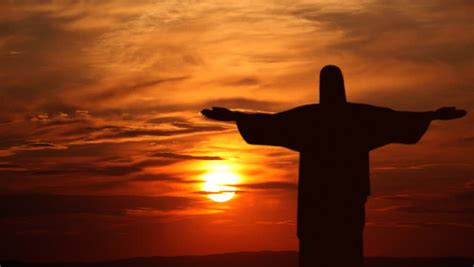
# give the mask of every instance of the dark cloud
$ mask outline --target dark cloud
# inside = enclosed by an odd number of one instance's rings
[[[89,173],[93,173],[97,175],[118,176],[125,176],[133,173],[137,173],[143,170],[144,167],[151,166],[158,166],[163,165],[164,162],[160,161],[141,161],[143,162],[133,163],[135,164],[126,165],[108,166],[97,169],[92,169],[86,170],[88,174]]]
[[[84,125],[80,126],[68,129],[63,133],[63,135],[68,136],[84,136],[79,139],[84,139],[91,134],[97,133],[108,132],[119,131],[124,130],[127,128],[123,126],[111,125],[91,126],[89,125]]]
[[[223,193],[243,193],[246,191],[242,190],[222,190],[218,192],[202,191],[196,191],[192,193],[194,194],[207,196],[209,195],[213,195]]]
[[[175,163],[187,160],[222,160],[212,150],[224,150],[234,155],[237,164],[246,164],[245,176],[258,178],[271,169],[286,171],[278,176],[281,180],[297,170],[288,166],[296,163],[296,154],[270,153],[271,161],[249,163],[241,147],[229,144],[220,135],[216,144],[211,136],[236,130],[233,125],[208,121],[197,115],[202,108],[221,106],[252,111],[275,112],[287,109],[290,98],[298,102],[313,99],[316,67],[329,63],[347,65],[347,83],[359,87],[381,85],[381,90],[363,94],[366,101],[385,99],[396,107],[424,107],[461,96],[467,108],[471,105],[472,37],[472,1],[419,1],[364,2],[356,6],[329,3],[291,4],[233,4],[223,7],[210,2],[193,4],[164,1],[65,1],[0,1],[0,178],[0,192],[58,192],[75,195],[0,195],[0,217],[11,223],[1,227],[8,236],[2,254],[28,258],[34,253],[51,260],[68,253],[75,259],[80,248],[91,247],[91,257],[104,257],[106,250],[112,258],[119,254],[149,255],[161,248],[164,254],[183,249],[181,239],[189,240],[189,230],[200,232],[181,220],[160,221],[158,228],[152,221],[123,216],[130,210],[162,216],[162,211],[179,211],[174,216],[181,216],[186,208],[192,215],[211,206],[197,207],[196,199],[181,197],[113,196],[117,192],[140,194],[150,191],[169,195],[188,194],[197,188],[199,174]],[[472,167],[458,171],[421,168],[382,176],[374,175],[374,193],[381,193],[380,187],[390,187],[391,192],[405,192],[408,187],[415,192],[445,192],[438,195],[401,195],[384,198],[384,203],[393,202],[394,223],[413,219],[426,222],[426,227],[450,220],[459,225],[472,221],[472,181],[465,183],[472,176]],[[258,223],[287,224],[283,217],[294,216],[294,201],[276,194],[295,194],[297,183],[271,181],[236,185],[237,193],[246,193],[247,201],[237,202],[245,212],[239,218],[254,218],[258,213]],[[259,205],[280,203],[281,213],[265,206],[265,210],[246,209],[258,198],[260,192],[265,199]],[[406,72],[422,68],[421,80],[411,76],[394,79],[387,71]],[[19,243],[18,239],[42,230],[50,231],[51,239],[27,239]],[[472,166],[471,161],[453,148],[448,153]],[[463,191],[446,193],[459,180],[465,187]],[[409,159],[394,154],[390,147],[387,154],[398,163]],[[353,78],[360,73],[372,73],[371,81]],[[272,150],[253,147],[252,152],[262,156]],[[129,245],[135,241],[144,245],[131,252]],[[396,87],[406,84],[409,98]],[[464,141],[466,152],[472,141],[468,135]],[[197,247],[229,249],[216,244]],[[68,242],[60,243],[55,235],[64,235]],[[426,140],[436,142],[437,131]],[[78,246],[70,250],[62,248],[64,244]],[[89,224],[97,225],[95,232],[89,232]],[[168,234],[172,236],[170,243],[161,237]],[[208,195],[214,192],[195,192],[199,195]],[[433,154],[426,145],[423,153]],[[442,152],[443,144],[432,150]],[[191,151],[211,151],[195,155]],[[133,232],[123,231],[128,227],[135,227]],[[227,216],[232,213],[222,213],[215,216]],[[120,242],[124,250],[116,250]],[[26,231],[11,231],[17,227]],[[424,85],[435,84],[434,89]]]
[[[159,174],[153,173],[155,174],[145,174],[134,176],[131,180],[130,178],[129,182],[154,182],[161,181],[176,182],[180,183],[184,181],[183,180],[182,178],[176,175],[168,173],[157,173]]]
[[[150,101],[143,101],[139,103],[133,103],[119,107],[111,107],[95,111],[94,114],[100,117],[108,118],[111,117],[119,117],[124,120],[133,120],[140,116],[150,116],[150,114],[189,111],[195,111],[196,114],[204,108],[215,106],[222,106],[235,109],[244,109],[262,111],[280,111],[283,109],[288,108],[288,103],[283,102],[259,100],[252,98],[243,97],[229,98],[221,98],[213,99],[209,96],[212,100],[200,102],[184,103],[157,103],[156,100]],[[160,123],[160,118],[155,118],[151,119],[151,123],[155,122]],[[185,119],[174,121],[180,123],[185,123],[189,120]],[[169,119],[163,119],[166,120],[173,120],[174,116]],[[133,117],[129,115],[133,113]]]
[[[118,144],[110,142],[105,143],[88,143],[77,145],[72,145],[67,148],[69,149],[47,149],[25,150],[20,153],[16,153],[6,157],[6,160],[19,163],[28,163],[32,164],[39,163],[37,164],[43,163],[44,160],[51,162],[51,158],[64,158],[64,159],[78,157],[84,159],[88,159],[93,160],[95,164],[108,159],[112,156],[122,156],[120,149],[127,146],[129,144],[127,143]],[[114,159],[110,159],[109,162],[114,162]],[[30,160],[33,158],[37,159],[34,161]],[[68,164],[63,165],[67,166]]]
[[[188,105],[180,103],[161,102],[155,99],[149,100],[144,99],[144,100],[137,102],[132,102],[127,104],[121,105],[116,105],[108,107],[103,107],[96,109],[93,113],[97,116],[101,118],[116,118],[127,121],[133,121],[137,119],[137,117],[148,116],[148,118],[152,114],[161,114],[171,112],[181,112],[184,110],[192,110],[195,105]],[[196,108],[196,113],[198,110]]]
[[[193,125],[184,129],[172,130],[150,129],[138,129],[128,128],[124,127],[115,129],[110,133],[100,134],[96,136],[92,137],[87,137],[83,140],[88,141],[92,141],[109,139],[126,138],[132,138],[148,136],[163,136],[163,137],[180,135],[196,133],[205,132],[215,132],[227,130],[228,129],[224,127],[219,125]]]
[[[191,184],[202,183],[202,180],[189,180],[183,179],[182,175],[178,175],[171,173],[146,173],[144,174],[132,175],[130,179],[128,175],[126,179],[106,181],[99,182],[95,181],[88,185],[83,187],[89,190],[107,190],[119,188],[123,188],[127,186],[132,183],[162,182],[170,183],[185,184]]]
[[[10,163],[1,163],[0,161],[0,169],[4,169],[19,168],[20,166],[16,164]]]
[[[340,12],[323,10],[319,5],[307,5],[294,8],[291,12],[294,16],[313,22],[316,28],[322,27],[329,32],[342,32],[344,36],[326,48],[331,51],[345,53],[350,52],[368,58],[377,58],[382,61],[391,58],[402,60],[426,63],[441,62],[449,64],[468,63],[474,56],[474,52],[471,48],[473,44],[472,39],[470,41],[462,40],[455,42],[440,42],[436,37],[448,31],[457,31],[468,30],[468,26],[460,29],[458,25],[465,25],[469,13],[458,12],[455,18],[447,11],[472,6],[472,3],[463,3],[449,4],[444,1],[434,1],[430,3],[414,4],[413,8],[433,14],[421,18],[414,12],[408,12],[415,10],[398,1],[393,1],[389,3],[369,2],[365,3],[363,8],[355,12],[340,11]],[[438,12],[444,8],[444,12]],[[437,9],[438,13],[432,12]]]
[[[293,220],[284,220],[282,221],[257,221],[256,224],[269,225],[287,225],[292,226],[296,225],[295,221]]]
[[[39,114],[31,116],[27,119],[33,123],[39,128],[44,128],[60,126],[68,126],[66,125],[85,123],[89,122],[90,117],[87,110],[74,110],[67,112],[65,108],[60,110],[62,111],[53,113],[54,114],[48,113]]]
[[[223,160],[223,158],[218,156],[202,156],[192,155],[178,154],[170,152],[156,152],[149,154],[149,156],[154,157],[158,157],[175,159],[186,160]]]
[[[226,131],[230,129],[227,125],[221,124],[200,124],[183,121],[168,122],[162,127],[153,127],[147,126],[145,122],[140,126],[130,126],[109,124],[101,119],[87,115],[70,115],[64,113],[57,115],[51,115],[45,114],[34,117],[17,125],[31,130],[16,129],[20,131],[17,135],[11,135],[9,131],[0,132],[0,153],[7,155],[18,153],[25,153],[32,150],[38,150],[67,149],[72,146],[83,145],[88,143],[111,142],[123,142],[125,138],[128,141],[142,141],[145,139],[156,139],[156,137],[178,137],[191,134],[219,132]],[[161,121],[164,124],[166,120]]]
[[[297,190],[298,185],[294,183],[284,182],[271,181],[269,182],[256,183],[240,184],[234,185],[234,183],[226,186],[236,187],[239,189],[233,190],[227,190],[229,191],[223,190],[218,192],[217,193],[224,193],[228,192],[239,193],[246,193],[252,190],[256,190],[277,191],[282,191],[291,190],[289,191]],[[195,191],[194,194],[203,195],[211,195],[216,193],[216,192],[202,191]],[[227,185],[222,185],[225,186]]]
[[[121,188],[125,188],[132,183],[162,182],[171,183],[187,184],[196,183],[200,183],[203,181],[195,180],[184,180],[181,176],[169,173],[147,173],[143,174],[139,174],[126,176],[124,180],[122,176],[119,180],[102,181],[100,182],[94,181],[91,183],[81,187],[87,190],[97,190],[101,191],[106,190]]]
[[[3,191],[8,191],[10,186],[27,181],[35,181],[36,179],[40,187],[48,187],[48,182],[54,180],[61,181],[59,180],[75,179],[80,188],[84,184],[94,183],[101,184],[105,181],[105,183],[113,182],[115,187],[125,184],[132,181],[159,181],[182,182],[182,178],[170,173],[163,173],[159,174],[153,173],[149,173],[146,169],[152,167],[161,167],[170,165],[176,163],[180,159],[167,159],[152,159],[129,162],[110,162],[97,160],[80,161],[77,163],[71,163],[51,164],[47,161],[30,162],[26,160],[23,165],[7,163],[0,165],[0,176],[5,177],[0,182],[3,187]],[[121,182],[116,182],[118,178]],[[103,184],[99,187],[105,187]]]
[[[247,109],[251,110],[272,111],[280,111],[285,104],[280,102],[267,101],[261,100],[257,100],[249,98],[224,98],[212,100],[202,104],[201,107],[212,107],[214,106],[221,107]]]
[[[124,188],[124,186],[127,186],[130,180],[130,179],[126,178],[124,179],[117,180],[97,181],[92,181],[91,183],[84,185],[79,186],[77,187],[87,191],[88,192],[102,192],[107,190],[111,190],[120,188]]]
[[[125,85],[116,86],[111,88],[105,88],[96,93],[91,93],[87,96],[88,101],[102,101],[110,98],[125,97],[131,94],[137,94],[140,90],[149,88],[150,87],[159,85],[164,83],[177,82],[186,80],[190,78],[190,76],[176,76],[178,77],[173,77],[153,79],[146,81],[142,81]]]
[[[370,227],[374,227],[397,228],[447,228],[445,227],[453,228],[470,229],[474,228],[474,224],[470,223],[456,222],[416,222],[404,221],[402,222],[369,222],[365,225]]]
[[[249,77],[245,77],[235,80],[223,81],[222,84],[228,86],[251,86],[260,84],[260,80],[255,77],[251,76]]]
[[[26,143],[12,149],[17,150],[36,150],[55,149],[67,149],[67,146],[62,145],[53,143],[52,142],[34,141],[27,141]]]
[[[9,100],[2,105],[2,111],[24,111],[33,109],[41,102],[46,102],[52,103],[60,101],[56,94],[66,87],[71,88],[83,87],[92,83],[91,74],[94,70],[93,66],[87,66],[84,55],[84,48],[97,36],[98,32],[70,31],[65,30],[62,25],[81,18],[78,16],[52,16],[47,12],[27,12],[20,15],[18,19],[12,20],[0,20],[0,35],[4,41],[1,51],[18,51],[18,53],[0,53],[0,81],[2,85],[0,96]],[[12,9],[12,13],[18,13],[17,9]],[[42,98],[44,101],[35,101]],[[49,99],[43,99],[46,95]]]
[[[180,116],[163,116],[165,117],[160,117],[149,119],[145,122],[152,124],[161,124],[168,123],[183,122],[187,122],[187,118]]]
[[[126,214],[127,210],[142,209],[165,211],[179,210],[191,207],[197,203],[193,198],[164,196],[159,197],[137,196],[98,196],[76,195],[60,195],[38,194],[25,194],[23,195],[0,195],[0,217],[3,218],[57,214],[72,213],[83,213],[109,215],[122,215]]]
[[[108,176],[124,176],[132,174],[141,172],[144,168],[149,167],[155,167],[164,166],[172,164],[177,161],[171,160],[146,160],[135,162],[129,164],[113,165],[107,165],[103,166],[95,164],[77,164],[68,166],[68,164],[63,164],[61,168],[59,168],[56,166],[52,166],[52,168],[40,168],[26,171],[26,173],[37,176],[68,175],[74,174],[78,175],[83,174],[81,175]]]
[[[412,206],[408,207],[400,207],[396,209],[396,211],[412,213],[421,214],[428,214],[432,213],[439,214],[463,214],[470,215],[474,214],[474,208],[467,208],[469,207],[461,208],[450,208],[434,207]]]
[[[267,64],[276,63],[280,63],[287,62],[293,60],[292,56],[287,54],[271,53],[260,53],[256,55],[255,54],[252,58],[248,59],[256,63],[263,63]]]
[[[59,146],[57,145],[52,143],[44,142],[32,142],[34,143],[29,143],[24,145],[23,147],[28,148],[56,148]]]
[[[460,190],[452,192],[440,194],[404,194],[385,196],[379,198],[392,201],[399,203],[391,210],[394,211],[421,214],[449,214],[470,215],[474,215],[474,189],[467,187]]]
[[[155,118],[150,121],[154,124],[166,124],[175,127],[175,129],[163,128],[158,128],[146,126],[147,121],[140,127],[135,127],[115,125],[94,125],[92,120],[89,125],[87,124],[83,124],[67,128],[66,131],[62,132],[62,135],[68,137],[76,137],[69,141],[82,141],[86,142],[91,141],[111,141],[115,139],[146,137],[164,137],[177,136],[187,134],[206,132],[216,132],[228,130],[228,128],[223,125],[212,124],[198,124],[185,121],[176,121],[172,118],[182,118],[180,117],[165,117],[163,118]]]
[[[284,182],[278,182],[274,181],[274,182],[271,181],[269,182],[256,183],[242,184],[237,185],[242,188],[258,190],[297,190],[298,186],[296,183]]]
[[[474,136],[468,136],[470,137],[465,137],[458,141],[459,144],[462,145],[470,145],[474,143]]]

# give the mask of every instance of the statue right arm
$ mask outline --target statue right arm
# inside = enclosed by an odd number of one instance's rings
[[[397,111],[386,108],[373,107],[370,112],[371,116],[368,125],[367,123],[369,146],[370,150],[392,143],[409,144],[415,144],[422,138],[429,126],[432,120],[447,120],[460,118],[466,115],[466,111],[457,109],[453,107],[449,107],[441,108],[435,111],[418,112],[404,111]]]
[[[459,118],[464,117],[467,113],[465,110],[457,109],[454,107],[442,107],[433,112],[430,112],[432,117],[430,118],[433,120],[450,120]]]
[[[210,109],[203,109],[201,112],[205,117],[216,120],[221,121],[236,121],[238,116],[239,115],[237,114],[241,112],[236,112],[230,110],[226,108],[218,107],[213,107]]]
[[[276,113],[247,113],[228,110],[230,109],[215,107],[201,111],[203,115],[211,119],[222,121],[235,121],[239,131],[244,140],[249,144],[277,146],[285,147],[299,152],[307,139],[303,137],[311,135],[311,139],[317,138],[312,134],[312,130],[306,126],[311,125],[310,120],[317,118],[317,112],[314,105],[307,105]]]

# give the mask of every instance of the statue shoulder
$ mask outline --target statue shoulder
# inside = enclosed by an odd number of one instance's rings
[[[283,116],[294,116],[292,115],[298,116],[310,113],[318,112],[319,110],[319,104],[306,104],[308,105],[304,105],[300,106],[284,111],[277,113],[280,114]]]
[[[354,111],[367,112],[387,112],[394,111],[391,109],[386,107],[382,107],[368,104],[358,103],[348,103],[350,106]]]

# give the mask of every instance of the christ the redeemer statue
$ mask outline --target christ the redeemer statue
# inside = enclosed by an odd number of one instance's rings
[[[363,266],[363,232],[365,221],[365,202],[370,193],[369,176],[369,151],[391,143],[414,144],[420,140],[432,120],[447,120],[463,117],[467,112],[451,107],[444,107],[435,111],[417,112],[395,111],[391,109],[364,104],[348,103],[346,99],[342,73],[338,67],[330,65],[322,69],[320,75],[320,103],[301,106],[293,109],[273,114],[257,113],[252,114],[237,112],[222,108],[204,109],[201,114],[209,118],[222,121],[236,121],[239,131],[246,142],[250,144],[280,146],[285,147],[300,153],[298,196],[297,234],[300,243],[299,256],[299,267],[329,266],[346,267]]]

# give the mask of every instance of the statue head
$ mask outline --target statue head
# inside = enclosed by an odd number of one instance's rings
[[[320,104],[327,105],[336,105],[346,103],[346,99],[344,83],[343,76],[341,71],[338,66],[330,65],[326,65],[321,69],[320,76]]]

